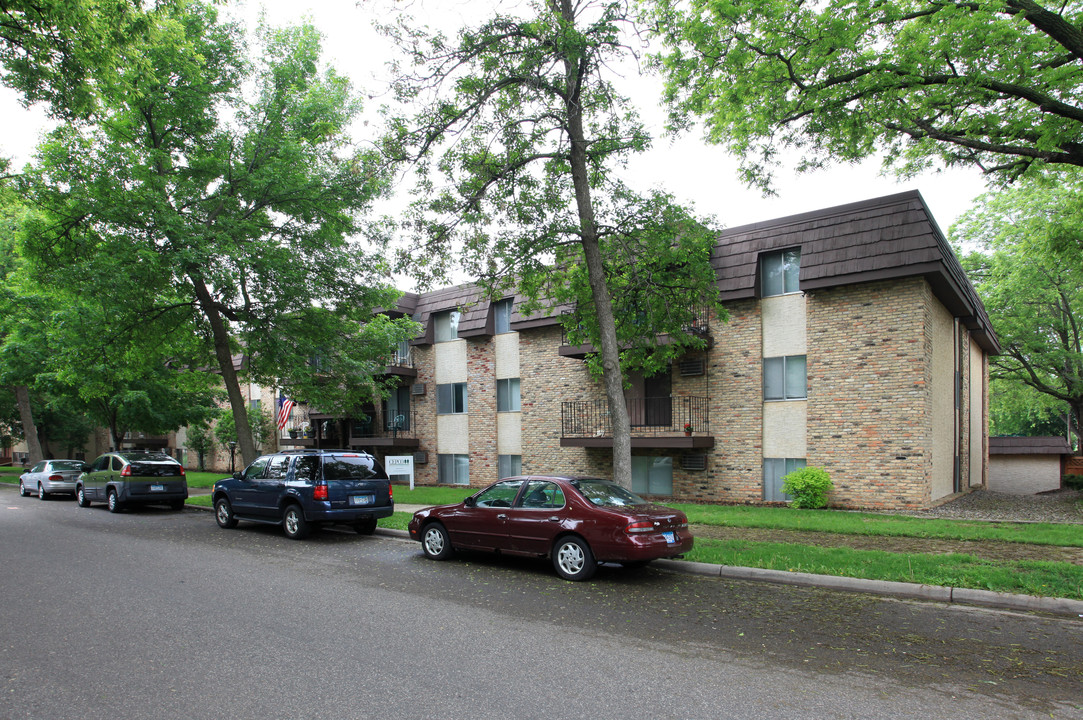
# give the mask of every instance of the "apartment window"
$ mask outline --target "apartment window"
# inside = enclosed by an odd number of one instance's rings
[[[672,457],[640,456],[632,456],[632,492],[654,495],[673,495],[673,468]]]
[[[790,249],[782,251],[767,253],[760,256],[761,284],[761,297],[780,295],[799,291],[800,249]]]
[[[806,467],[806,458],[765,458],[763,468],[763,489],[765,501],[782,502],[791,502],[792,497],[782,492],[783,477],[795,470]]]
[[[521,455],[498,455],[498,479],[522,475],[521,464]]]
[[[465,454],[438,454],[438,483],[452,485],[469,485],[469,456]]]
[[[446,342],[454,340],[458,338],[458,327],[461,315],[459,311],[455,310],[434,313],[435,333],[435,342]]]
[[[520,378],[497,379],[497,412],[517,412],[521,411]]]
[[[493,307],[494,311],[495,333],[499,334],[511,332],[510,326],[513,300],[510,298],[495,302]]]
[[[467,383],[452,383],[450,384],[441,384],[436,386],[437,394],[437,414],[461,414],[467,412]]]
[[[764,379],[763,384],[765,400],[778,400],[805,399],[807,395],[807,379],[806,356],[802,355],[766,358],[763,362]]]

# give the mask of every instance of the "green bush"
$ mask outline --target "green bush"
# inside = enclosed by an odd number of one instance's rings
[[[826,504],[826,496],[833,486],[827,471],[821,468],[810,466],[796,470],[784,476],[783,481],[782,491],[793,497],[792,506],[797,508],[812,509],[823,508]]]
[[[1083,476],[1079,475],[1065,475],[1063,478],[1064,485],[1069,488],[1079,490],[1083,490]]]

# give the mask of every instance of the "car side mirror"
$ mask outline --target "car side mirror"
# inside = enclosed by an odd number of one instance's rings
[[[93,467],[89,464],[83,464],[81,467],[81,472],[86,473],[91,472]]]
[[[472,508],[476,506],[476,501],[475,497],[471,496],[464,499],[464,506]]]
[[[238,472],[234,472],[232,477],[237,480],[243,481],[245,479],[243,473],[239,471]]]

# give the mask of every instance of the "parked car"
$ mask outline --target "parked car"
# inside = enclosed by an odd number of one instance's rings
[[[393,495],[389,478],[381,465],[371,454],[346,450],[299,450],[281,452],[259,457],[243,471],[215,483],[212,491],[216,522],[223,528],[234,528],[240,520],[281,525],[287,537],[295,539],[306,537],[314,525],[338,523],[352,526],[358,533],[373,534],[378,520],[394,513]]]
[[[49,494],[61,493],[74,495],[78,478],[82,471],[83,462],[78,460],[62,459],[41,461],[20,475],[19,484],[20,494],[24,497],[36,492],[40,500],[45,500]]]
[[[684,512],[649,503],[623,487],[604,479],[585,477],[527,476],[504,479],[455,504],[416,511],[408,526],[411,539],[420,541],[425,555],[432,560],[445,560],[457,549],[474,549],[525,556],[550,557],[557,574],[568,580],[586,580],[594,575],[598,562],[618,562],[626,566],[642,566],[655,559],[675,557],[689,551],[694,544]]]
[[[167,504],[173,511],[182,509],[188,494],[185,471],[181,464],[165,453],[142,451],[120,451],[102,454],[91,463],[83,466],[83,472],[77,481],[75,491],[79,507],[88,507],[94,502],[105,502],[110,512],[119,512],[129,505],[146,504]]]

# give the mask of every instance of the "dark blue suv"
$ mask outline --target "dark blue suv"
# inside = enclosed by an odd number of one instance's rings
[[[392,515],[394,506],[390,480],[379,462],[368,453],[345,450],[300,450],[282,452],[259,457],[243,471],[215,483],[212,493],[216,520],[221,528],[234,528],[239,520],[281,525],[287,537],[297,540],[307,536],[314,525],[337,523],[350,525],[359,533],[370,534],[375,531],[378,519]]]

